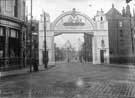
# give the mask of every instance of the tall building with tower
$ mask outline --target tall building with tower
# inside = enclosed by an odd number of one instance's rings
[[[112,3],[112,7],[105,15],[106,19],[108,22],[108,31],[109,49],[110,63],[134,63],[135,55],[135,12],[133,9],[133,15],[131,14],[130,7],[128,4],[125,9],[124,6],[122,12],[119,12]],[[83,34],[85,35],[84,40],[85,41],[84,46],[84,50],[83,48],[84,54],[83,52],[85,60],[86,59],[88,54],[90,51],[92,47],[93,46],[89,47],[91,46],[87,47],[89,46],[85,45],[91,42],[89,41],[92,37],[87,34]],[[104,13],[102,9],[100,10],[102,11],[97,11],[97,15],[95,16],[94,20],[105,20],[103,19],[105,18],[100,16],[104,15]],[[101,26],[102,29],[104,26],[102,21],[101,24],[100,26],[99,24],[98,29]],[[104,59],[102,60],[105,60],[105,56],[103,57]],[[103,41],[102,43],[104,43]],[[103,44],[102,46],[104,46]]]
[[[109,41],[110,53],[110,63],[133,63],[134,61],[135,53],[134,32],[134,22],[135,24],[134,18],[135,16],[132,16],[131,14],[130,7],[128,4],[125,9],[124,6],[121,14],[119,11],[113,6],[115,5],[112,5],[112,7],[106,14],[106,15],[108,22]]]

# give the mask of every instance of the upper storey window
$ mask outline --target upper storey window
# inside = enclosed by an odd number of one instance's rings
[[[17,10],[18,10],[17,5],[18,7],[18,0],[0,0],[0,10],[1,14],[14,17],[17,17],[18,13]]]
[[[15,3],[14,8],[14,16],[17,17],[18,17],[18,2],[17,1],[19,0],[15,0],[15,1],[14,5]]]
[[[4,28],[0,27],[0,36],[1,36],[5,35],[3,33],[3,29]]]
[[[103,17],[101,17],[101,21],[103,21]]]
[[[11,0],[5,0],[5,4],[6,10],[7,12],[11,12],[12,10],[13,1]]]
[[[119,23],[120,28],[121,27],[123,26],[122,21],[119,22]]]

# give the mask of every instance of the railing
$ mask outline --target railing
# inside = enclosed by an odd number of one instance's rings
[[[23,59],[21,58],[0,58],[0,71],[3,71],[17,69],[23,67],[22,64],[23,66]]]
[[[29,67],[31,64],[31,59],[30,58],[24,59],[26,58],[0,58],[0,71],[6,71],[20,69],[25,67]]]
[[[5,62],[5,58],[0,58],[0,69],[3,68],[4,68]]]
[[[8,65],[10,66],[15,65],[21,65],[22,58],[9,58],[8,61],[9,61]]]

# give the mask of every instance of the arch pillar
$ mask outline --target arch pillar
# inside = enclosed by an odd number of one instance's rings
[[[50,30],[50,26],[51,28],[50,23],[50,18],[49,14],[46,13],[46,19],[44,22],[44,12],[41,16],[41,18],[39,24],[39,36],[38,34],[39,40],[39,64],[40,66],[44,66],[43,60],[44,56],[43,58],[43,53],[45,50],[45,45],[44,47],[45,43],[44,45],[45,39],[45,33],[46,33],[46,47],[48,51],[48,57],[49,59],[48,66],[53,65],[55,64],[54,51],[54,32]],[[45,22],[46,20],[46,24],[44,24]],[[46,28],[43,27],[46,26]],[[46,30],[44,30],[45,28]],[[45,32],[43,31],[47,31]]]
[[[47,46],[48,54],[49,60],[48,65],[54,65],[55,63],[55,55],[54,42],[54,32],[52,31],[48,31],[46,32],[47,34],[46,38],[47,44],[46,42]]]
[[[106,30],[102,30],[98,31],[98,30],[94,32],[94,35],[92,40],[93,54],[93,64],[100,64],[104,63],[109,64],[109,46],[108,35],[108,31]],[[102,60],[102,56],[103,58],[103,63]]]

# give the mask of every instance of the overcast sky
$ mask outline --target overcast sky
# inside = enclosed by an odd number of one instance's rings
[[[101,7],[105,13],[112,7],[112,4],[114,4],[117,9],[121,12],[121,11],[126,5],[125,1],[127,0],[33,0],[33,15],[35,19],[40,19],[40,15],[43,9],[48,13],[49,13],[51,18],[51,23],[55,19],[61,14],[62,14],[63,11],[69,11],[73,9],[74,8],[76,8],[76,10],[86,14],[92,18],[96,15],[97,10],[101,10]],[[59,45],[57,46],[61,46],[66,42],[64,41],[70,40],[72,43],[72,45],[75,45],[79,38],[82,38],[83,36],[82,34],[78,35],[69,35],[65,34],[65,35],[58,36],[55,38],[55,42]],[[135,2],[135,0],[134,0],[130,2],[131,9],[133,9]],[[30,0],[26,0],[28,1],[27,4],[28,8],[29,9],[30,5]],[[29,11],[28,9],[28,13],[29,13]],[[92,6],[89,6],[90,5]],[[77,37],[74,37],[75,36]]]
[[[76,8],[77,10],[90,16],[91,17],[93,17],[96,13],[96,11],[101,9],[101,8],[106,12],[111,8],[112,4],[113,3],[118,10],[121,11],[124,5],[125,8],[126,4],[125,1],[127,0],[33,0],[33,14],[34,18],[40,19],[39,18],[43,8],[47,13],[49,13],[51,17],[51,21],[52,21],[58,16],[63,12],[61,11],[68,11],[73,9],[71,8]],[[135,1],[134,0],[130,2],[131,8],[133,8],[133,6],[135,3]],[[28,6],[30,6],[30,0],[25,0],[27,1],[28,1],[27,7]],[[90,5],[92,6],[89,6]]]

